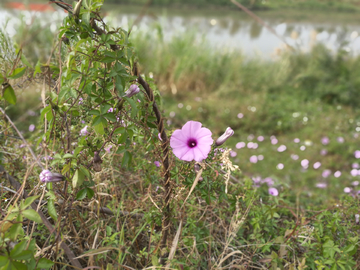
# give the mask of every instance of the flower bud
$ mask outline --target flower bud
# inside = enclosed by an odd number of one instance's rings
[[[125,97],[128,97],[129,98],[133,96],[134,95],[135,95],[140,92],[140,87],[139,89],[138,85],[134,84],[132,84],[129,89],[125,92]]]
[[[229,127],[228,127],[223,135],[220,136],[216,141],[216,145],[219,146],[223,144],[226,140],[234,134],[234,131]]]
[[[40,176],[40,181],[44,183],[53,182],[58,182],[64,180],[65,177],[62,174],[58,173],[53,173],[48,170],[44,170],[40,173],[39,178]]]

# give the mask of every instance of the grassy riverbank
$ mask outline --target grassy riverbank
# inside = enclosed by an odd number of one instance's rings
[[[193,43],[194,37],[188,34],[174,39],[168,43],[162,42],[158,35],[152,33],[136,35],[135,40],[143,73],[152,74],[164,98],[164,109],[171,123],[170,128],[178,127],[190,119],[200,121],[212,130],[218,137],[228,125],[236,130],[228,145],[238,154],[233,159],[240,167],[246,175],[277,178],[279,182],[288,184],[303,191],[316,191],[316,184],[326,182],[329,188],[327,193],[317,190],[323,198],[337,197],[345,187],[357,178],[350,175],[352,165],[356,160],[353,154],[357,147],[360,116],[357,104],[360,102],[360,81],[357,74],[360,63],[359,58],[350,58],[344,50],[335,55],[320,44],[315,46],[309,54],[289,50],[280,52],[275,61],[267,61],[259,59],[246,60],[240,52],[218,51],[211,49],[204,43]],[[242,148],[236,149],[237,142],[253,142],[259,144],[257,149]],[[264,156],[264,160],[253,163],[249,161],[251,156]],[[322,172],[328,169],[332,172],[330,177],[322,178]],[[331,140],[327,145],[320,143],[325,136]],[[278,144],[271,144],[270,136],[276,136]],[[277,151],[280,145],[286,145],[286,152]],[[301,166],[301,160],[309,160],[308,166]],[[342,175],[340,179],[332,175],[339,170]],[[312,168],[316,162],[321,162],[321,167],[317,169]],[[266,140],[259,142],[256,138],[263,135]],[[293,142],[295,138],[300,138],[300,143]],[[280,163],[284,165],[283,169],[277,168]],[[293,159],[294,155],[298,157],[297,161]]]
[[[238,0],[238,2],[253,10],[282,10],[286,9],[301,10],[336,11],[347,12],[354,12],[359,10],[358,2],[354,0],[344,0],[340,1],[328,0],[325,1],[313,0],[295,1],[283,0]],[[227,0],[199,0],[195,1],[191,0],[172,1],[162,0],[151,0],[151,6],[173,8],[217,9],[220,7],[226,9],[234,9],[234,4]],[[112,0],[114,1],[108,1],[108,3],[131,5],[137,5],[141,6],[145,5],[150,1],[140,0],[124,0],[118,1]]]

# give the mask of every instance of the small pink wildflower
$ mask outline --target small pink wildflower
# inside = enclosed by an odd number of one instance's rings
[[[170,139],[170,145],[176,157],[177,157],[181,160],[188,161],[192,161],[194,160],[199,162],[206,159],[211,149],[211,145],[213,144],[213,139],[211,138],[212,132],[208,129],[201,126],[203,125],[199,122],[193,121],[188,121],[181,129],[175,130],[173,134]]]
[[[268,189],[268,193],[273,196],[278,196],[279,193],[277,189],[273,187],[272,187]]]
[[[321,141],[322,144],[325,145],[329,144],[330,140],[330,139],[326,136],[322,138]]]
[[[29,131],[32,132],[35,130],[35,125],[33,124],[32,123],[29,127]]]
[[[158,161],[154,161],[154,163],[156,167],[160,167],[161,165],[162,164]]]

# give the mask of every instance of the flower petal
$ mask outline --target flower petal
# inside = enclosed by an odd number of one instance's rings
[[[194,153],[196,148],[188,148],[188,151],[179,159],[186,161],[190,161],[194,160],[195,155]]]
[[[198,129],[195,135],[196,138],[199,139],[206,136],[210,136],[210,137],[212,136],[212,132],[208,129],[203,127],[204,128],[200,128],[199,131]]]
[[[201,129],[202,124],[200,122],[194,121],[188,121],[182,128],[183,135],[187,137],[187,138],[192,137],[194,137],[199,129]]]
[[[192,148],[186,147],[179,147],[177,148],[173,148],[173,152],[175,156],[179,158],[180,160],[184,160],[183,159],[182,157]]]

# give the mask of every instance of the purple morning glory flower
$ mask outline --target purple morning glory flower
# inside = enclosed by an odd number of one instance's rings
[[[284,145],[280,145],[277,150],[279,152],[283,152],[288,148]]]
[[[85,126],[82,130],[81,128],[80,134],[81,136],[85,136],[89,134],[88,130],[87,132],[87,127],[89,126]]]
[[[246,142],[239,142],[236,144],[236,148],[239,149],[244,148],[246,144],[244,143]]]
[[[115,110],[113,108],[108,108],[110,109],[106,112],[111,113]]]
[[[327,169],[323,171],[322,176],[324,178],[326,178],[330,176],[331,172],[331,170]]]
[[[32,123],[29,127],[29,131],[32,132],[35,130],[35,125],[33,124]]]
[[[258,135],[257,140],[260,142],[264,141],[265,137],[264,139],[264,136],[259,136]]]
[[[255,155],[254,155],[250,157],[249,161],[252,163],[257,163],[258,159],[259,158]]]
[[[56,182],[64,180],[64,176],[59,173],[53,173],[48,170],[44,170],[40,173],[39,178],[40,176],[40,181],[44,183],[52,182]]]
[[[314,162],[313,168],[316,169],[320,168],[321,164],[320,162],[316,162],[315,164]]]
[[[154,161],[154,163],[156,167],[160,167],[161,165],[162,164],[158,161]]]
[[[278,196],[279,193],[277,189],[273,187],[272,187],[268,189],[268,193],[273,196]]]
[[[215,143],[216,143],[217,146],[220,146],[221,145],[229,138],[234,134],[234,130],[233,130],[229,127],[228,127],[223,135],[222,135],[217,139]]]
[[[347,187],[345,187],[344,190],[345,193],[350,193],[351,192],[351,188]]]
[[[129,98],[135,95],[140,92],[140,87],[139,89],[138,85],[134,84],[133,83],[125,93],[125,97],[128,97]]]
[[[206,159],[211,149],[211,145],[213,144],[213,140],[211,137],[212,133],[209,129],[202,127],[202,123],[195,121],[188,121],[181,129],[175,130],[170,139],[170,145],[176,157],[177,157],[181,160],[188,161],[192,161],[194,160],[199,162]]]
[[[337,137],[337,141],[340,143],[344,143],[344,141],[345,141],[343,137]]]
[[[356,150],[354,153],[355,158],[359,159],[360,157],[360,150]]]

